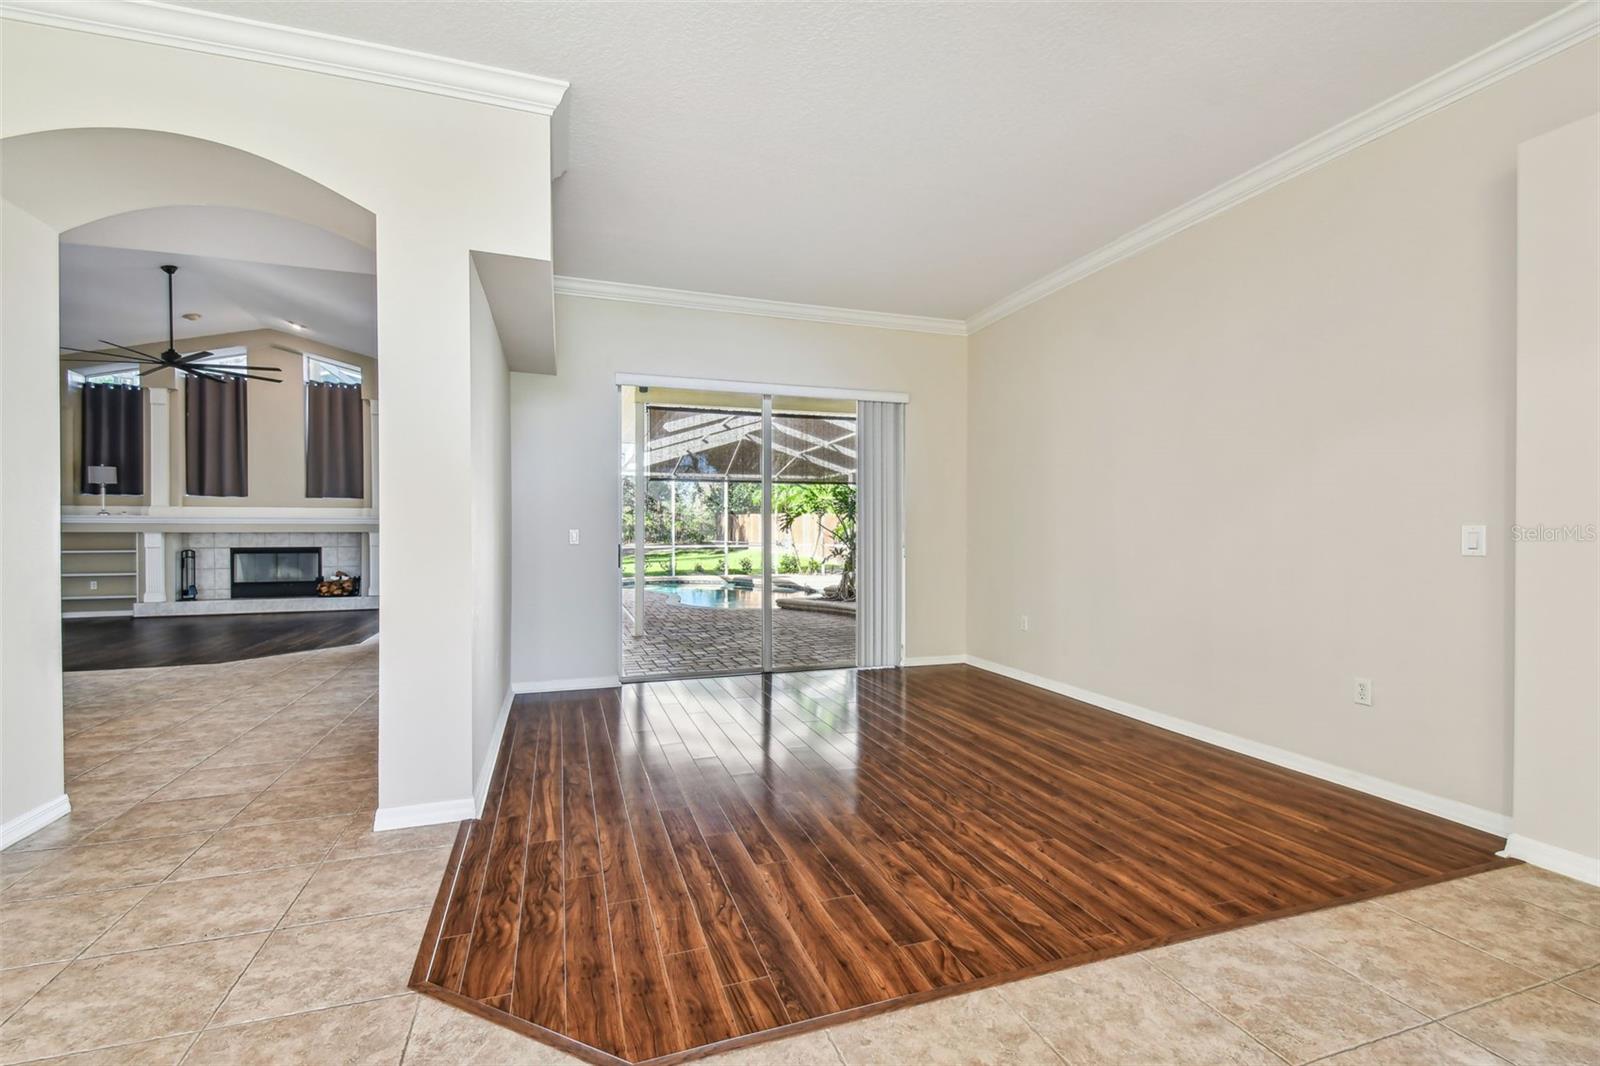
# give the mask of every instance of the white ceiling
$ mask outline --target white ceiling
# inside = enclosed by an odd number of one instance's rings
[[[1214,3],[610,4],[191,0],[188,5],[570,80],[570,169],[556,184],[556,269],[564,275],[823,305],[959,319],[1560,8],[1559,3]]]
[[[275,329],[369,356],[376,356],[376,290],[371,251],[321,229],[279,217],[231,208],[177,207],[127,213],[63,233],[60,258],[61,344],[77,348],[100,349],[110,342],[133,346],[167,339],[166,277],[158,266],[171,263],[180,267],[174,279],[174,315],[196,312],[203,317],[193,323],[177,316],[175,334],[180,339],[264,328]],[[301,323],[306,329],[294,331],[289,322]]]

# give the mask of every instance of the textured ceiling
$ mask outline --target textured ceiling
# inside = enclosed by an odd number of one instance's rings
[[[570,80],[570,166],[556,185],[556,269],[566,275],[806,303],[960,318],[1560,8],[1555,3],[569,4],[210,1],[188,5]]]

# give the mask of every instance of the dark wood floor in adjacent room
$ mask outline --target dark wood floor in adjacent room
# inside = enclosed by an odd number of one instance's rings
[[[671,1059],[970,988],[1498,865],[1499,838],[1249,759],[966,666],[871,672],[837,671],[651,683],[614,690],[517,698],[482,819],[464,823],[413,973],[413,987],[596,1061]]]
[[[378,632],[379,611],[374,610],[162,617],[77,619],[63,621],[63,670],[74,671],[208,664],[356,644]]]

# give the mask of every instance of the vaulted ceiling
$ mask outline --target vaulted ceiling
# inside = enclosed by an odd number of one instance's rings
[[[1556,3],[1385,3],[495,4],[209,0],[191,6],[570,80],[570,169],[556,184],[556,270],[563,275],[806,303],[963,319],[1015,290],[1553,12]]]

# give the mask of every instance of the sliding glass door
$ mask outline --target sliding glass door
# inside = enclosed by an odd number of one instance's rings
[[[691,676],[854,665],[854,402],[624,386],[619,388],[619,568],[621,671],[626,678]]]

